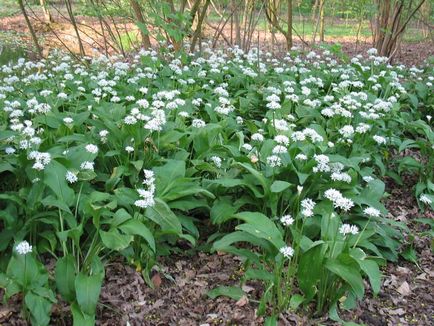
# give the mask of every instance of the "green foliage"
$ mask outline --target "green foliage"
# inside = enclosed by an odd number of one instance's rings
[[[312,53],[303,58],[292,52],[281,62],[258,58],[255,51],[243,56],[238,50],[225,54],[206,51],[210,54],[200,58],[181,54],[177,57],[142,52],[130,63],[100,59],[84,63],[54,56],[42,63],[23,62],[1,68],[0,103],[4,109],[0,112],[0,226],[0,283],[8,298],[17,293],[23,294],[26,316],[35,324],[48,325],[56,293],[70,305],[75,325],[94,325],[105,262],[116,257],[122,257],[139,271],[151,287],[150,272],[158,263],[158,257],[179,251],[178,242],[194,248],[201,234],[197,222],[219,230],[208,238],[213,250],[241,256],[246,271],[237,287],[217,287],[208,294],[212,297],[226,295],[238,300],[243,296],[242,285],[251,279],[263,283],[263,293],[258,305],[258,314],[272,313],[266,322],[272,326],[281,311],[303,309],[314,314],[327,312],[338,321],[340,309],[349,309],[364,296],[366,279],[375,295],[381,290],[380,266],[401,256],[414,261],[412,247],[401,251],[403,236],[408,230],[405,225],[390,218],[382,201],[386,194],[385,176],[402,185],[409,173],[418,178],[413,190],[421,211],[433,206],[434,136],[429,116],[433,114],[432,90],[429,86],[432,70],[421,71],[386,65],[382,57],[338,63],[327,52],[320,57]],[[27,238],[33,247],[27,254],[18,254],[17,245]],[[49,258],[57,260],[53,275],[49,275],[42,263]],[[338,53],[339,46],[327,50]]]

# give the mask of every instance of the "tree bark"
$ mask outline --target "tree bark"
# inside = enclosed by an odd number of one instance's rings
[[[141,6],[140,5],[137,1],[138,0],[130,0],[130,3],[134,13],[136,19],[139,24],[140,34],[141,34],[142,44],[144,48],[149,49],[151,48],[151,43],[149,35],[149,31],[146,25],[145,19],[144,19]]]
[[[290,51],[293,45],[292,38],[293,19],[292,18],[293,14],[292,5],[292,0],[288,0],[287,3],[287,12],[288,28],[286,36],[286,39],[287,51]]]
[[[72,10],[72,6],[70,0],[64,0],[67,10],[70,20],[76,34],[77,39],[79,47],[80,55],[83,56],[85,55],[85,51],[84,48],[79,32],[75,18],[75,17]]]
[[[194,31],[192,42],[190,47],[190,51],[193,52],[196,46],[198,38],[200,37],[202,30],[203,21],[204,21],[207,10],[210,3],[210,0],[206,0],[205,4],[199,17],[195,32]]]
[[[42,49],[39,44],[38,40],[32,25],[30,21],[26,11],[22,0],[17,0],[22,13],[25,19],[27,26],[28,27],[33,41],[37,51],[38,55],[42,58],[43,54],[42,53]]]
[[[319,28],[320,38],[320,42],[324,42],[324,6],[325,0],[321,0],[320,3],[320,24]]]
[[[46,0],[39,0],[40,2],[41,7],[44,14],[45,21],[46,23],[50,23],[52,22],[52,18],[49,10],[47,6]]]

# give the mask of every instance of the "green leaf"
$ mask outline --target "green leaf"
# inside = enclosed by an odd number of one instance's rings
[[[256,212],[243,212],[238,214],[234,215],[235,218],[242,220],[247,223],[236,226],[236,230],[241,230],[249,233],[257,237],[265,239],[269,241],[278,249],[282,248],[286,245],[283,239],[282,235],[279,230],[276,226],[273,221],[266,216],[260,213]]]
[[[74,192],[68,185],[65,177],[67,170],[63,165],[53,159],[44,169],[44,182],[53,192],[58,198],[60,200],[68,206],[71,206],[74,202]]]
[[[141,222],[135,219],[131,219],[119,226],[119,229],[123,231],[125,233],[131,235],[137,235],[142,237],[149,245],[151,249],[155,252],[156,250],[154,237],[151,231]]]
[[[368,276],[374,293],[377,294],[379,293],[381,286],[381,274],[380,270],[376,261],[372,260],[366,259],[367,255],[359,248],[352,248],[349,253],[352,258],[356,261],[364,273]]]
[[[95,315],[88,315],[82,312],[78,304],[74,302],[71,306],[71,310],[73,317],[73,326],[94,326],[95,324]]]
[[[277,320],[277,316],[275,315],[271,315],[273,316],[269,316],[265,319],[264,326],[276,326],[278,325]]]
[[[291,186],[291,184],[285,181],[281,181],[277,180],[278,181],[274,181],[270,188],[271,192],[275,193],[279,193],[282,192],[287,189]]]
[[[297,277],[299,284],[300,288],[305,295],[307,302],[311,300],[315,295],[317,291],[317,285],[321,278],[324,273],[324,268],[323,264],[324,258],[324,252],[327,244],[319,243],[319,244],[311,248],[307,251],[301,255],[297,273]]]
[[[252,279],[261,280],[269,282],[272,282],[274,279],[274,275],[270,272],[266,270],[260,269],[258,269],[248,268],[243,276],[247,279]]]
[[[48,325],[50,321],[50,317],[52,302],[46,298],[38,295],[33,292],[34,291],[29,291],[25,296],[24,301],[31,314],[32,325],[42,326],[44,325]]]
[[[227,221],[228,220],[235,214],[239,207],[235,205],[234,205],[232,197],[226,196],[228,197],[222,197],[216,200],[213,205],[210,212],[210,217],[213,224],[221,224]]]
[[[291,298],[289,303],[290,307],[293,311],[297,310],[298,307],[303,303],[304,299],[304,297],[302,295],[298,294],[294,294]]]
[[[351,265],[343,263],[342,261],[335,259],[330,259],[326,261],[325,266],[327,269],[341,278],[350,285],[353,290],[355,295],[360,299],[362,299],[364,294],[364,287],[363,280],[358,270]]]
[[[417,259],[417,254],[414,248],[410,246],[408,246],[404,251],[400,253],[401,256],[408,261],[409,261],[415,264],[418,264]]]
[[[168,160],[166,164],[162,166],[158,167],[154,167],[153,170],[156,176],[156,187],[159,191],[164,192],[169,185],[175,180],[185,176],[185,161],[177,160]]]
[[[75,288],[77,301],[79,305],[82,312],[91,316],[95,315],[96,307],[100,293],[103,277],[100,275],[94,275],[88,276],[83,273],[79,273],[75,279]]]
[[[128,246],[131,242],[133,240],[133,236],[131,235],[125,234],[121,234],[118,229],[114,228],[113,228],[108,231],[107,232],[102,230],[99,231],[100,236],[103,243],[107,248],[118,251],[122,250],[128,247]]]
[[[267,193],[268,191],[268,184],[267,180],[263,174],[248,164],[242,163],[237,162],[235,165],[242,167],[251,173],[261,185],[264,191],[264,193]]]
[[[168,233],[181,234],[182,232],[182,226],[179,220],[166,203],[162,200],[158,198],[155,198],[155,206],[147,208],[145,216],[152,220],[160,226],[162,230]]]
[[[218,287],[213,289],[208,292],[207,295],[212,299],[214,299],[220,296],[224,296],[229,297],[235,300],[239,300],[244,294],[244,293],[241,288],[237,287],[229,286],[220,286]]]
[[[44,267],[40,262],[36,260],[32,254],[22,255],[17,254],[13,254],[9,261],[6,273],[7,275],[22,287],[28,287],[29,285],[36,286],[44,286],[48,280],[48,276]]]
[[[213,246],[213,250],[220,251],[224,251],[234,243],[241,242],[247,242],[260,247],[268,253],[276,253],[276,250],[273,245],[269,242],[256,236],[246,232],[241,231],[238,231],[227,234],[220,239],[214,242]]]
[[[55,276],[56,286],[58,291],[67,302],[72,302],[75,297],[75,287],[74,283],[75,277],[75,263],[73,255],[68,255],[59,259],[56,264],[55,272]]]

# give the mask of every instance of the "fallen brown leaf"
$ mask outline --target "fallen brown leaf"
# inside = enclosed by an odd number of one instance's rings
[[[248,300],[247,296],[243,295],[235,304],[236,306],[241,307],[246,306],[244,305],[248,304],[249,300]]]
[[[161,285],[162,281],[160,276],[159,273],[157,273],[152,276],[151,280],[155,288],[159,288]]]
[[[408,296],[411,292],[411,290],[409,284],[405,281],[404,281],[397,290],[402,296]]]

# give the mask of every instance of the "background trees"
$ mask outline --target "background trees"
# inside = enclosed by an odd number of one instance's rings
[[[89,46],[107,53],[119,53],[125,55],[130,49],[149,48],[164,44],[178,51],[186,45],[191,52],[200,49],[201,40],[210,40],[215,47],[221,44],[232,46],[236,45],[245,50],[258,45],[266,45],[273,52],[290,49],[295,41],[305,47],[325,42],[329,39],[344,36],[357,43],[363,39],[376,47],[380,55],[394,57],[408,30],[412,29],[412,35],[420,39],[432,39],[433,15],[433,0],[362,0],[358,1],[340,0],[142,0],[15,0],[32,10],[27,10],[30,24],[45,23],[53,33],[57,32],[53,24],[66,21],[71,24],[77,47],[70,48],[71,52],[87,54]],[[61,40],[61,35],[57,33],[57,37]],[[90,24],[96,20],[97,24]]]

